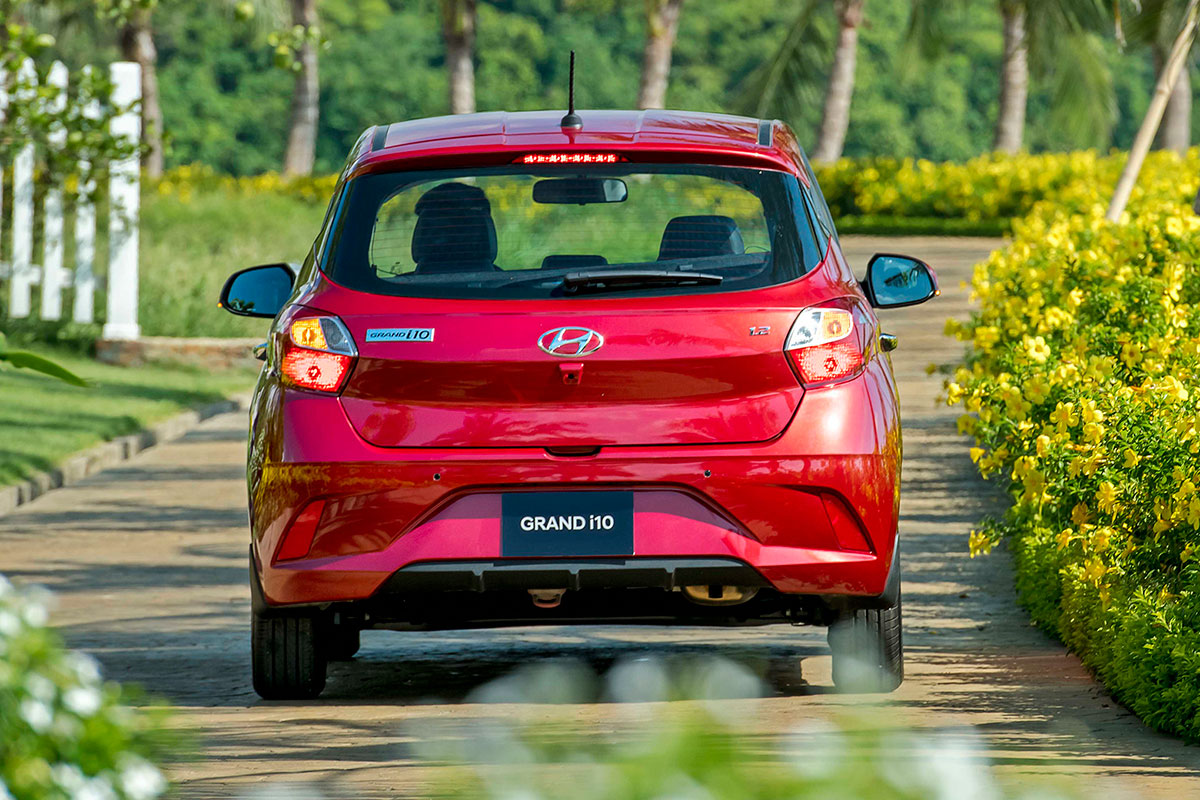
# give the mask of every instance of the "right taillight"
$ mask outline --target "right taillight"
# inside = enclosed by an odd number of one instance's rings
[[[805,384],[820,384],[852,376],[862,369],[864,362],[864,352],[851,310],[834,307],[818,307],[804,310],[793,324],[787,339],[785,350]]]
[[[280,368],[285,385],[312,391],[335,393],[340,391],[351,369],[357,350],[348,331],[340,320],[331,316],[314,316],[293,319],[283,343],[282,363]]]

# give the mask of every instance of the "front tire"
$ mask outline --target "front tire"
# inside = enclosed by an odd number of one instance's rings
[[[319,625],[317,618],[307,615],[264,616],[252,611],[251,636],[253,687],[261,698],[271,700],[299,700],[316,698],[324,688],[326,680],[326,658],[318,640]]]
[[[844,612],[829,628],[828,639],[833,655],[833,682],[840,691],[858,693],[886,693],[894,691],[903,682],[904,674],[902,631],[902,608],[899,593],[895,605],[880,609],[862,609]]]

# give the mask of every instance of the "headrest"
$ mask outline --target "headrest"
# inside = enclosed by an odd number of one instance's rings
[[[481,189],[461,183],[445,183],[428,190],[416,204],[417,221],[412,238],[411,251],[418,272],[466,271],[492,268],[497,252],[497,239],[488,199]]]
[[[553,254],[545,257],[541,265],[541,269],[578,268],[604,266],[608,263],[605,257],[598,255],[566,254]]]
[[[736,222],[731,217],[716,215],[677,216],[667,224],[662,238],[658,260],[741,254],[745,252],[743,240]]]

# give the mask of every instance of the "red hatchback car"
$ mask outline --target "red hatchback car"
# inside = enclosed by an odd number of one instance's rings
[[[266,265],[232,275],[220,303],[235,314],[274,318],[252,407],[248,462],[254,687],[263,698],[312,698],[324,688],[327,661],[352,657],[362,628],[435,629],[570,623],[749,625],[781,623],[829,625],[836,685],[859,691],[891,691],[902,681],[900,578],[897,545],[901,443],[896,388],[887,354],[896,340],[880,331],[873,309],[920,303],[938,294],[935,275],[918,259],[875,255],[861,284],[841,253],[829,210],[794,133],[777,121],[666,111],[582,111],[581,126],[550,112],[473,114],[378,126],[365,132],[350,154],[316,242],[302,266]]]

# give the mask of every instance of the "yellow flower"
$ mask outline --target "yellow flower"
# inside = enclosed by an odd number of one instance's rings
[[[1035,441],[1036,452],[1039,458],[1045,458],[1051,444],[1051,440],[1049,436],[1042,434]]]
[[[1027,352],[1031,359],[1039,363],[1043,363],[1048,359],[1051,354],[1051,350],[1042,336],[1030,337],[1025,335],[1023,342]]]
[[[1075,412],[1074,404],[1070,402],[1065,403],[1059,402],[1050,415],[1050,421],[1054,423],[1058,426],[1060,431],[1064,431],[1068,428],[1078,424],[1079,418]]]
[[[1093,556],[1086,561],[1084,566],[1083,575],[1084,579],[1098,586],[1103,579],[1107,570],[1102,560],[1098,557]]]
[[[1064,529],[1057,535],[1057,549],[1062,550],[1068,547],[1073,537],[1071,529]]]
[[[973,447],[969,449],[969,454],[972,462],[979,463],[980,459],[987,451],[980,447]]]
[[[1103,438],[1104,432],[1103,426],[1095,422],[1091,422],[1084,425],[1083,432],[1084,441],[1091,443],[1097,443]]]
[[[1091,399],[1084,399],[1080,405],[1080,411],[1082,420],[1086,423],[1098,423],[1104,421],[1104,415],[1096,406],[1095,401]]]
[[[1082,527],[1090,522],[1090,512],[1088,507],[1085,503],[1080,502],[1073,507],[1071,513],[1071,520],[1077,527]]]
[[[1142,458],[1137,453],[1129,448],[1124,451],[1124,463],[1123,465],[1125,469],[1132,469],[1136,467]]]
[[[1111,482],[1105,481],[1101,483],[1095,495],[1099,507],[1102,512],[1111,515],[1116,513],[1120,507],[1117,501],[1117,491],[1115,486]]]
[[[981,554],[985,555],[991,552],[994,542],[984,533],[976,531],[970,531],[968,544],[971,559]]]
[[[1025,384],[1024,389],[1024,396],[1034,405],[1040,405],[1048,399],[1051,388],[1050,384],[1041,376],[1037,376]]]

